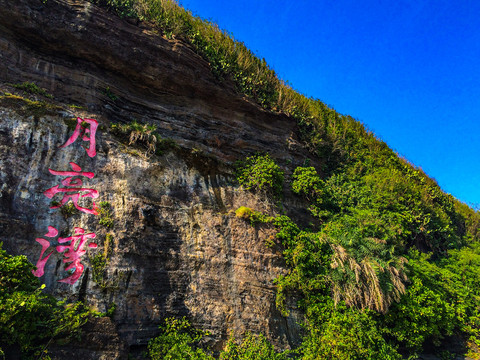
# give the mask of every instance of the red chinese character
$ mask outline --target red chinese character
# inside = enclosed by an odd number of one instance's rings
[[[42,238],[36,238],[36,241],[39,242],[42,246],[42,250],[39,259],[36,264],[37,270],[32,270],[33,275],[37,277],[39,277],[43,276],[44,272],[44,268],[47,261],[50,256],[52,255],[53,251],[42,259],[42,257],[50,245],[49,241]],[[58,234],[58,230],[51,226],[48,226],[49,232],[44,236],[49,237],[56,237]]]
[[[84,176],[91,179],[95,176],[93,172],[81,172],[81,167],[74,163],[70,162],[73,171],[57,171],[49,169],[50,173],[54,175],[69,176],[60,183],[66,187],[61,189],[59,184],[45,191],[44,195],[51,199],[58,193],[63,193],[63,197],[59,205],[51,206],[51,209],[59,208],[65,204],[71,199],[74,205],[78,210],[89,214],[98,215],[98,211],[96,209],[96,205],[93,201],[93,205],[92,209],[85,208],[78,205],[78,200],[81,198],[90,197],[93,199],[99,197],[98,191],[88,188],[81,187],[83,184],[82,180],[78,178],[72,180],[73,177],[78,176]],[[80,192],[87,192],[81,196]]]
[[[85,229],[76,227],[74,230],[74,235],[70,237],[57,239],[59,244],[71,242],[67,245],[56,245],[56,251],[64,255],[63,263],[70,263],[65,270],[68,271],[75,268],[75,271],[69,277],[59,280],[59,282],[67,283],[72,285],[79,279],[83,272],[84,268],[83,264],[80,262],[80,258],[86,253],[84,247],[88,239],[92,239],[96,237],[96,233],[91,233],[85,234]],[[42,238],[38,238],[35,240],[42,245],[42,250],[39,259],[36,264],[37,270],[32,270],[33,276],[40,277],[44,275],[44,268],[48,258],[52,255],[53,251],[42,259],[42,257],[51,244],[49,241]],[[49,237],[56,237],[58,234],[58,230],[51,226],[48,226],[49,232],[44,236]],[[97,248],[97,244],[92,242],[87,245],[91,248]]]
[[[74,234],[73,236],[65,238],[59,238],[58,242],[62,244],[70,241],[70,245],[60,245],[55,248],[60,253],[64,252],[64,263],[71,263],[65,270],[67,271],[75,268],[74,274],[58,281],[70,284],[74,284],[79,279],[83,272],[84,268],[80,261],[80,257],[85,254],[86,250],[83,249],[87,240],[95,238],[97,234],[93,233],[85,234],[85,230],[82,228],[75,227]],[[90,243],[87,245],[91,248],[97,248],[97,243]]]
[[[76,141],[79,136],[81,136],[83,141],[89,141],[89,147],[85,149],[88,155],[88,156],[92,157],[96,156],[96,141],[95,137],[97,128],[99,123],[94,119],[84,119],[77,117],[77,124],[72,136],[68,139],[66,143],[59,147],[63,148],[70,145]],[[89,128],[86,127],[89,125]]]

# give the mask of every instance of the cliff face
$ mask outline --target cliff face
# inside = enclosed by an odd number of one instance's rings
[[[233,213],[240,205],[273,214],[274,209],[268,201],[243,190],[235,184],[231,164],[257,151],[267,152],[282,163],[302,164],[305,156],[294,137],[294,123],[285,116],[269,113],[237,94],[229,83],[215,81],[207,63],[182,42],[162,38],[146,25],[128,23],[85,1],[49,0],[44,4],[39,0],[0,1],[0,78],[2,93],[13,91],[11,85],[31,81],[53,94],[54,101],[36,96],[45,103],[5,94],[0,99],[0,240],[11,253],[25,255],[35,264],[39,260],[42,246],[36,239],[45,238],[50,225],[58,230],[60,237],[72,236],[76,227],[97,235],[89,241],[98,247],[85,246],[81,262],[85,268],[74,285],[58,282],[73,274],[66,271],[61,252],[54,251],[46,263],[41,281],[47,285],[47,290],[59,298],[78,299],[103,312],[112,302],[118,306],[112,323],[90,324],[88,339],[78,346],[86,358],[122,358],[156,334],[158,326],[166,316],[189,316],[195,326],[211,331],[210,343],[219,350],[231,331],[238,336],[248,331],[265,333],[278,347],[286,348],[298,343],[300,314],[293,310],[286,319],[275,309],[275,278],[286,271],[280,249],[266,247],[265,240],[275,233],[273,229],[252,227]],[[95,177],[84,180],[83,186],[98,191],[97,205],[106,203],[105,212],[99,215],[50,209],[61,197],[48,198],[44,193],[64,179],[50,171],[72,171],[71,161]],[[174,140],[178,147],[161,155],[145,156],[143,149],[133,147],[110,132],[110,123],[130,123],[133,119],[156,126],[159,135]],[[87,156],[81,139],[66,147],[59,148],[72,135],[76,117],[98,120],[95,157]],[[301,214],[301,205],[293,198],[284,202],[288,214]],[[57,357],[65,357],[69,350],[59,348]],[[95,266],[95,257],[106,262],[104,267]],[[49,253],[58,244],[51,237]],[[94,208],[88,200],[84,206]]]

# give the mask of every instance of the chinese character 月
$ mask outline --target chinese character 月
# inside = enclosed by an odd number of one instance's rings
[[[89,147],[85,149],[89,157],[96,157],[96,141],[95,137],[98,124],[97,120],[91,119],[84,119],[77,117],[77,124],[75,129],[71,137],[60,147],[63,148],[70,145],[76,141],[80,135],[83,141],[89,141]]]

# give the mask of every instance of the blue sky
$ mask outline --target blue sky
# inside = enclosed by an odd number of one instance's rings
[[[406,0],[325,1],[301,0],[294,1],[246,0],[241,1],[181,0],[181,5],[203,18],[213,21],[242,41],[261,58],[265,59],[281,78],[305,95],[320,99],[341,113],[350,115],[359,120],[397,152],[437,180],[442,189],[469,204],[480,204],[480,1]]]

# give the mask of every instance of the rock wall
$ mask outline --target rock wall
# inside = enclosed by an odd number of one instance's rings
[[[235,217],[234,210],[243,205],[272,214],[276,211],[268,201],[238,187],[232,174],[232,163],[257,151],[268,152],[282,164],[302,164],[307,155],[296,140],[294,123],[286,115],[269,113],[236,93],[228,82],[220,83],[212,76],[207,63],[182,42],[169,40],[157,35],[145,24],[133,24],[120,19],[85,1],[50,0],[45,4],[39,0],[0,1],[0,81],[4,92],[12,88],[5,84],[32,81],[54,95],[53,107],[34,112],[22,98],[4,97],[0,102],[0,240],[11,253],[26,255],[35,265],[43,247],[34,239],[44,237],[50,225],[59,230],[61,236],[71,236],[76,226],[95,233],[97,248],[86,247],[82,260],[85,268],[79,280],[73,285],[57,282],[72,274],[64,270],[62,254],[54,251],[48,260],[41,281],[47,285],[47,290],[59,298],[82,301],[103,312],[112,302],[118,306],[112,324],[92,326],[90,340],[101,339],[103,327],[110,346],[79,344],[87,358],[125,358],[126,354],[144,346],[165,317],[187,315],[195,325],[211,332],[209,343],[219,351],[231,332],[240,337],[245,331],[266,334],[280,349],[294,346],[299,340],[301,314],[294,309],[285,318],[275,309],[275,278],[286,271],[280,249],[267,247],[264,240],[274,234],[274,229],[254,227]],[[66,171],[71,169],[70,161],[96,176],[83,182],[99,192],[97,201],[111,204],[113,227],[102,225],[100,216],[78,212],[68,216],[59,209],[51,209],[52,201],[43,192],[59,183],[60,179],[48,170]],[[123,143],[108,130],[111,122],[126,123],[134,119],[156,126],[160,134],[175,141],[179,147],[160,156],[145,156],[140,150]],[[88,157],[80,141],[64,148],[59,148],[72,134],[72,117],[93,118],[99,122],[95,157]],[[94,281],[93,257],[105,253],[108,261],[104,274]],[[303,216],[300,199],[285,198],[284,210],[290,215]],[[57,349],[58,358],[66,358],[67,350]]]

